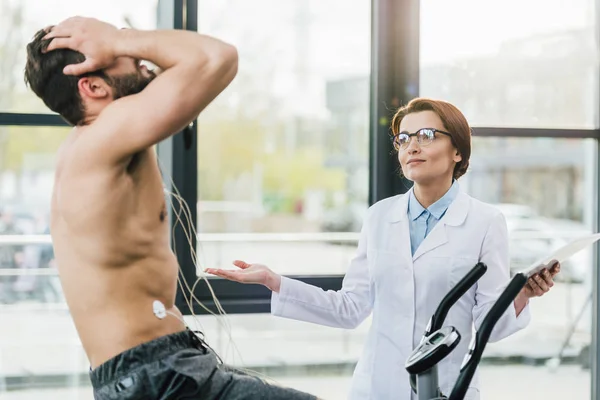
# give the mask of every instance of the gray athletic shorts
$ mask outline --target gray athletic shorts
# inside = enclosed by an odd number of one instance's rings
[[[222,399],[259,399],[313,400],[317,397],[296,390],[283,388],[269,384],[258,378],[238,372],[219,363],[214,353],[192,331],[189,330],[162,337],[130,349],[111,359],[90,372],[95,400],[134,400],[201,399],[205,400]]]

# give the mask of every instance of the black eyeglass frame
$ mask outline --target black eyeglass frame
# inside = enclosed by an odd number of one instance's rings
[[[414,136],[418,139],[419,145],[426,146],[430,144],[436,137],[436,133],[440,133],[448,136],[452,139],[451,133],[435,128],[422,128],[413,133],[408,133],[405,131],[400,132],[396,134],[392,134],[391,138],[393,145],[396,150],[405,149],[406,145],[404,148],[397,144],[399,137],[403,135],[409,139]],[[433,135],[425,135],[431,139],[428,143],[424,144],[420,140],[419,142],[419,137],[423,137],[420,133],[425,130],[431,131]],[[410,140],[405,143],[410,143]]]

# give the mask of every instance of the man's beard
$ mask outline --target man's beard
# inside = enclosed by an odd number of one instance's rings
[[[149,71],[150,76],[145,76],[139,71],[131,74],[116,76],[111,76],[109,83],[113,89],[113,94],[114,100],[130,95],[136,94],[141,92],[156,76],[153,72]]]

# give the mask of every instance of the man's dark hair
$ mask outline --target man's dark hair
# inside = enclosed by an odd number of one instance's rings
[[[27,60],[25,70],[25,82],[46,105],[50,109],[59,114],[71,125],[79,125],[84,121],[85,111],[78,88],[78,81],[83,76],[66,75],[62,72],[65,66],[82,62],[86,59],[82,53],[68,49],[59,49],[44,53],[51,40],[42,38],[49,32],[43,29],[36,33],[33,39],[27,46]],[[99,76],[106,79],[105,74],[101,71],[85,74],[85,76]]]

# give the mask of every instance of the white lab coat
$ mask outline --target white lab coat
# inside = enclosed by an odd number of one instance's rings
[[[460,366],[472,337],[472,327],[477,328],[509,280],[508,234],[505,218],[498,209],[479,201],[460,191],[442,218],[424,240],[412,257],[407,213],[408,195],[398,195],[381,201],[370,207],[361,232],[357,251],[346,273],[341,291],[326,291],[299,281],[283,277],[280,292],[272,294],[271,311],[273,315],[340,328],[355,328],[373,312],[372,322],[362,354],[354,371],[349,398],[353,400],[407,400],[416,398],[412,392],[404,365],[412,350],[418,345],[429,319],[446,293],[479,261],[488,264],[487,272],[450,310],[444,325],[451,325],[458,329],[462,337],[459,346],[438,366],[439,382],[444,394],[449,395],[459,373]],[[515,309],[512,305],[498,322],[490,338],[491,342],[500,340],[525,327],[530,320],[528,305],[517,318]],[[479,400],[478,375],[476,374],[465,399]]]

